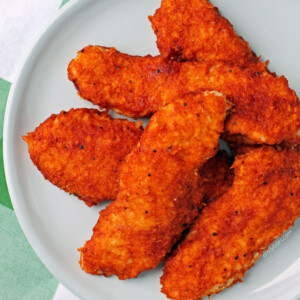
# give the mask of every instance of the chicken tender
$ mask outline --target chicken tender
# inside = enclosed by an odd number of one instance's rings
[[[134,123],[126,120],[117,119],[113,119],[105,112],[99,112],[98,110],[81,108],[82,109],[72,109],[67,112],[63,111],[58,115],[53,115],[32,132],[22,138],[28,143],[28,149],[31,159],[47,180],[51,182],[67,192],[75,195],[80,199],[84,200],[87,205],[91,206],[108,199],[115,199],[117,194],[120,167],[126,155],[131,152],[138,142],[143,131],[141,127],[141,122]]]
[[[224,288],[229,287],[241,280],[245,273],[276,238],[280,237],[293,224],[300,214],[300,154],[289,150],[276,151],[273,147],[265,147],[258,149],[254,149],[246,154],[237,157],[233,165],[235,177],[232,187],[219,198],[207,206],[202,212],[186,238],[166,262],[163,275],[161,279],[162,290],[170,299],[195,299],[221,292]]]
[[[221,16],[217,8],[212,5],[208,0],[193,0],[189,1],[173,0],[162,0],[160,8],[156,10],[155,15],[148,18],[151,21],[153,30],[157,37],[157,45],[160,52],[163,56],[170,59],[208,61],[213,61],[232,62],[242,66],[246,66],[252,63],[258,63],[258,58],[251,50],[248,43],[239,37],[228,20]]]
[[[230,169],[231,161],[226,151],[222,150],[223,151],[218,151],[217,155],[207,161],[199,171],[201,177],[203,181],[204,192],[203,203],[207,204],[213,201],[227,191],[231,186],[233,182],[234,178],[234,174],[233,169]]]
[[[80,263],[82,269],[89,273],[108,276],[115,274],[121,279],[126,279],[136,277],[143,271],[154,268],[162,261],[173,245],[180,237],[183,230],[189,226],[197,216],[203,193],[203,189],[200,183],[198,169],[202,164],[216,153],[220,134],[223,130],[227,106],[225,97],[215,92],[204,92],[188,94],[174,101],[154,114],[145,130],[137,147],[127,156],[122,168],[120,176],[120,185],[117,199],[101,212],[92,237],[80,250],[81,254]]]
[[[294,91],[289,88],[287,80],[283,77],[276,77],[267,71],[259,72],[255,66],[244,69],[237,66],[231,66],[221,63],[166,61],[160,57],[140,57],[123,54],[112,48],[106,48],[95,46],[88,46],[78,53],[77,58],[73,59],[68,68],[69,78],[77,87],[80,96],[104,108],[113,109],[119,113],[136,118],[151,115],[161,107],[172,101],[176,96],[191,91],[196,91],[200,89],[219,91],[228,97],[235,105],[235,110],[226,121],[225,130],[231,134],[242,134],[258,143],[275,144],[285,140],[297,145],[300,141],[300,105],[299,100]]]

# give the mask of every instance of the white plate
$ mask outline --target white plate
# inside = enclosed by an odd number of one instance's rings
[[[166,299],[160,292],[159,278],[161,274],[161,268],[141,274],[138,279],[120,281],[115,277],[107,278],[89,275],[81,270],[78,263],[79,255],[76,249],[84,244],[85,240],[89,239],[98,217],[98,212],[101,206],[89,208],[82,202],[60,190],[45,180],[29,159],[26,145],[20,137],[33,129],[52,114],[75,107],[92,107],[91,103],[79,99],[72,84],[67,78],[67,66],[78,50],[89,44],[113,46],[126,53],[135,54],[158,54],[155,43],[155,38],[147,18],[160,4],[160,0],[101,0],[74,1],[63,8],[37,41],[28,56],[11,91],[7,106],[4,131],[4,150],[5,168],[9,190],[18,219],[30,243],[47,268],[67,287],[83,299]],[[298,56],[300,48],[299,37],[300,20],[299,16],[300,6],[299,0],[217,0],[212,2],[219,6],[224,15],[235,25],[239,34],[249,41],[253,50],[271,60],[271,69],[287,76],[292,87],[300,92],[299,79],[300,61]],[[299,299],[300,273],[299,245],[300,241],[300,222],[292,228],[292,234],[268,256],[259,260],[254,268],[248,272],[243,284],[238,284],[212,299]]]

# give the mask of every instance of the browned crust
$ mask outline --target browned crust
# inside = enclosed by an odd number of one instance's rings
[[[207,161],[199,171],[201,179],[203,179],[204,195],[203,201],[206,205],[212,202],[228,190],[231,186],[233,182],[234,178],[234,174],[233,169],[230,169],[231,164],[231,160],[226,151],[222,150],[223,151],[218,151],[217,155]]]
[[[116,200],[112,203],[101,213],[92,237],[80,250],[81,254],[80,265],[87,273],[108,275],[115,274],[121,279],[136,277],[140,272],[154,268],[162,261],[173,245],[181,236],[182,231],[190,225],[198,214],[198,208],[201,204],[203,189],[199,177],[198,168],[217,151],[219,134],[223,129],[226,112],[226,105],[225,96],[209,93],[192,93],[180,98],[158,111],[151,119],[138,145],[127,158],[122,167],[119,192]]]
[[[157,37],[157,45],[160,52],[163,56],[170,59],[183,60],[211,61],[215,63],[217,61],[233,63],[245,66],[255,63],[259,63],[258,58],[251,50],[248,43],[238,36],[229,21],[220,15],[219,10],[206,0],[193,0],[189,1],[173,0],[162,0],[160,8],[156,10],[155,15],[148,18],[151,21],[153,30]]]
[[[28,151],[33,162],[41,172],[45,178],[60,188],[69,193],[73,194],[85,202],[89,207],[102,201],[115,199],[118,190],[119,172],[120,167],[127,154],[135,147],[143,131],[141,127],[141,122],[135,123],[119,119],[113,119],[105,112],[99,112],[98,110],[81,108],[82,109],[72,109],[67,112],[64,111],[57,115],[53,115],[44,122],[32,132],[22,138],[28,143]]]
[[[272,147],[263,147],[259,149],[254,149],[248,153],[237,157],[233,165],[235,176],[234,182],[231,188],[219,198],[206,207],[202,212],[186,239],[179,246],[173,255],[167,260],[161,280],[163,292],[171,299],[196,299],[219,292],[241,280],[245,273],[276,238],[281,236],[294,222],[300,216],[300,155],[296,152],[288,150],[277,151]]]

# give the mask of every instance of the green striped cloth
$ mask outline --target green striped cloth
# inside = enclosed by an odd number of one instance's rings
[[[7,187],[5,178],[3,160],[3,123],[6,103],[11,85],[11,83],[1,78],[0,79],[0,242],[0,300],[11,300],[22,299],[35,300],[52,299],[56,291],[59,284],[57,280],[51,275],[38,258],[25,237],[15,215]],[[70,0],[63,0],[62,6]]]

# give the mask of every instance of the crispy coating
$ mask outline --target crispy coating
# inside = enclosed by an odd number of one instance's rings
[[[78,53],[77,58],[73,59],[69,65],[69,79],[73,81],[79,92],[80,96],[102,107],[113,109],[122,114],[136,118],[150,115],[166,104],[172,101],[177,95],[202,89],[219,91],[228,97],[235,105],[235,110],[227,120],[225,129],[231,134],[241,134],[259,143],[274,144],[285,140],[297,145],[300,141],[300,107],[299,100],[294,91],[289,88],[287,80],[283,77],[278,77],[266,71],[258,71],[256,67],[251,67],[244,69],[237,66],[231,66],[221,63],[212,64],[205,62],[185,62],[167,61],[159,57],[140,57],[123,54],[112,48],[106,48],[95,46],[88,46]]]
[[[210,203],[223,194],[230,188],[233,182],[234,178],[234,174],[233,169],[230,168],[231,162],[230,158],[225,150],[221,150],[223,151],[218,151],[217,155],[208,160],[199,170],[200,176],[203,181],[204,194],[203,201],[206,205]]]
[[[174,0],[162,0],[160,8],[156,10],[155,15],[148,18],[151,21],[153,30],[157,37],[157,45],[162,56],[172,59],[188,60],[233,62],[242,66],[246,66],[252,63],[258,63],[258,58],[251,50],[248,43],[239,37],[228,20],[221,16],[217,8],[212,5],[208,0],[192,0],[188,1]]]
[[[163,108],[153,115],[136,148],[126,158],[121,170],[119,192],[116,200],[101,212],[92,237],[80,250],[81,254],[80,264],[83,270],[89,273],[108,276],[115,274],[121,279],[133,278],[143,271],[154,268],[162,261],[173,245],[180,237],[183,230],[191,224],[197,216],[203,194],[203,190],[199,180],[198,168],[217,151],[219,134],[223,129],[227,106],[225,97],[220,94],[212,92],[192,93],[180,98]]]
[[[79,199],[84,200],[87,205],[91,206],[108,199],[115,199],[118,189],[119,172],[121,164],[125,157],[136,145],[143,131],[141,128],[141,122],[134,123],[126,120],[117,119],[113,119],[105,112],[99,112],[98,110],[81,108],[82,109],[72,109],[67,112],[63,111],[58,115],[53,115],[44,122],[35,130],[22,138],[27,142],[30,156],[33,162],[45,177],[51,182],[67,192],[76,195]]]
[[[280,237],[294,222],[300,216],[300,156],[297,152],[286,150],[278,152],[273,147],[266,147],[255,149],[244,155],[237,157],[233,166],[235,175],[234,183],[228,191],[204,209],[187,237],[174,253],[166,262],[163,275],[161,279],[162,290],[170,299],[199,299],[204,296],[217,293],[241,280],[245,273],[276,238]]]

